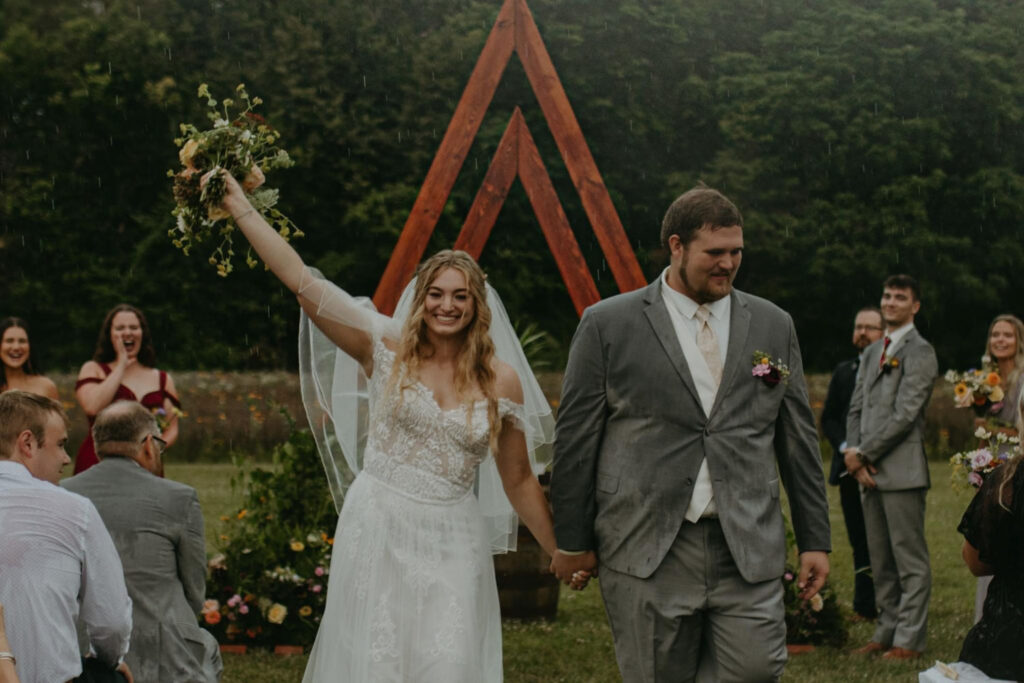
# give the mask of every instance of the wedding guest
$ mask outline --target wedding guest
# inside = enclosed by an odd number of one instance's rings
[[[930,560],[925,535],[926,494],[931,482],[923,443],[924,415],[937,375],[937,359],[933,348],[913,326],[921,305],[918,281],[907,275],[892,275],[884,281],[880,307],[886,328],[885,337],[865,349],[863,372],[858,376],[847,419],[847,448],[843,451],[846,467],[860,485],[877,603],[880,613],[871,641],[854,651],[859,654],[883,653],[884,660],[916,659],[924,652],[927,636],[927,617],[931,586]]]
[[[0,604],[0,683],[19,683],[16,667],[16,659],[12,651],[6,635],[6,631],[3,608],[3,604]]]
[[[122,660],[128,649],[131,629],[131,607],[118,554],[93,503],[56,485],[65,466],[71,462],[65,450],[67,439],[67,420],[60,405],[51,399],[16,390],[0,394],[0,600],[15,626],[8,637],[18,660],[18,673],[24,683],[49,683],[69,681],[123,680],[132,681],[130,670]],[[85,626],[92,658],[80,658],[76,620]]]
[[[178,414],[181,406],[173,380],[169,374],[155,367],[156,357],[148,324],[144,315],[138,308],[127,304],[118,304],[107,313],[100,330],[93,358],[82,365],[76,385],[76,398],[89,420],[90,432],[79,448],[74,469],[76,474],[96,464],[97,460],[91,429],[95,416],[104,408],[117,400],[137,401],[151,411],[161,416],[161,437],[170,447],[178,437]]]
[[[196,491],[190,486],[162,478],[164,445],[153,414],[135,401],[117,401],[98,413],[92,430],[100,463],[88,470],[62,482],[63,488],[91,499],[111,536],[121,558],[132,607],[131,649],[125,659],[139,683],[213,683],[218,680],[222,665],[217,642],[209,632],[198,625],[197,617],[206,595],[206,556],[203,518]]]
[[[959,659],[976,667],[992,678],[1024,680],[1024,590],[1024,468],[1020,467],[1022,455],[1018,454],[990,473],[965,512],[957,530],[966,537],[961,552],[966,565],[974,576],[992,576],[980,621],[973,626],[966,636]],[[1018,430],[1024,434],[1024,392],[1018,392],[1014,400],[1008,401],[1016,412]]]
[[[30,353],[29,331],[28,324],[23,319],[16,317],[8,317],[0,321],[0,392],[11,390],[21,390],[55,399],[59,398],[57,388],[53,381],[41,374],[33,364]]]
[[[1000,379],[1000,387],[1004,395],[1004,399],[990,416],[1004,423],[1008,427],[1014,425],[1016,419],[1015,412],[1016,408],[1014,399],[1024,387],[1024,322],[1012,314],[1000,314],[990,323],[983,361],[996,365]]]
[[[856,618],[874,620],[877,616],[874,587],[863,512],[860,499],[859,483],[846,470],[842,452],[846,445],[846,423],[850,402],[858,375],[862,372],[864,348],[881,338],[883,330],[881,312],[877,307],[869,306],[857,312],[854,323],[853,343],[858,352],[858,357],[841,362],[833,371],[821,416],[822,430],[832,447],[833,455],[828,483],[839,487],[841,506],[848,538],[852,548],[855,573],[853,608]]]

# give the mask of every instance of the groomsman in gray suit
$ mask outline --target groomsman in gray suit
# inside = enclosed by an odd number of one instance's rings
[[[743,223],[739,210],[718,191],[700,185],[679,197],[669,208],[662,224],[662,243],[671,256],[670,266],[648,287],[601,301],[584,312],[570,350],[558,418],[551,494],[558,545],[551,567],[560,579],[576,586],[600,564],[600,585],[613,634],[619,668],[625,681],[676,682],[707,676],[720,681],[773,681],[781,676],[786,660],[782,575],[786,564],[786,528],[780,505],[780,481],[786,487],[800,559],[799,582],[805,600],[817,593],[829,572],[829,516],[815,422],[809,405],[795,329],[789,314],[768,301],[732,288],[743,253]]]
[[[164,442],[152,413],[136,401],[118,401],[99,413],[92,428],[99,464],[61,483],[64,487],[93,501],[119,552],[132,605],[131,647],[126,658],[137,683],[211,683],[219,680],[222,668],[218,645],[212,635],[198,625],[197,616],[205,597],[206,563],[204,525],[196,491],[192,487],[162,478]]]
[[[845,467],[860,482],[870,557],[880,615],[871,642],[855,651],[864,654],[882,652],[885,659],[908,659],[920,656],[926,645],[927,615],[931,584],[929,555],[924,533],[926,494],[931,482],[923,443],[924,415],[937,375],[937,360],[933,348],[914,328],[914,318],[921,306],[918,284],[910,275],[892,275],[884,281],[881,308],[886,330],[885,337],[867,347],[852,398],[847,421],[847,448],[844,452]]]

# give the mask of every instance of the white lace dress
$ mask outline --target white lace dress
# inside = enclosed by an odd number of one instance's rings
[[[396,393],[386,391],[395,356],[380,340],[374,342],[374,369],[370,384],[370,428],[362,471],[348,491],[337,524],[325,612],[303,680],[307,682],[486,682],[502,680],[501,623],[492,559],[477,500],[472,491],[477,467],[488,454],[488,430],[485,401],[478,401],[472,409],[441,410],[428,388],[418,383],[406,390],[400,402]],[[521,406],[505,399],[499,399],[499,415],[519,423]]]

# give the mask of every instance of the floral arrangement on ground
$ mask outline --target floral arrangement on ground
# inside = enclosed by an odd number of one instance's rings
[[[255,468],[249,459],[235,458],[240,469],[231,486],[245,488],[243,507],[233,515],[221,518],[225,525],[220,552],[211,559],[206,601],[199,620],[222,643],[264,648],[280,645],[311,646],[324,612],[336,514],[314,441],[309,431],[298,430],[287,412],[282,410],[291,430],[288,440],[274,449],[272,469]]]

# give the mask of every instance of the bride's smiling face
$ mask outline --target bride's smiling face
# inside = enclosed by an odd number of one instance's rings
[[[475,302],[468,288],[466,278],[462,272],[454,268],[446,268],[428,285],[424,301],[424,321],[429,331],[440,336],[451,336],[464,332],[475,317]]]
[[[0,342],[0,359],[5,367],[13,369],[20,368],[25,365],[29,358],[30,346],[26,330],[20,327],[12,326],[4,330]]]
[[[110,331],[112,343],[116,349],[116,341],[119,337],[123,341],[128,357],[136,357],[143,343],[143,332],[138,316],[129,311],[120,311],[112,318]]]

